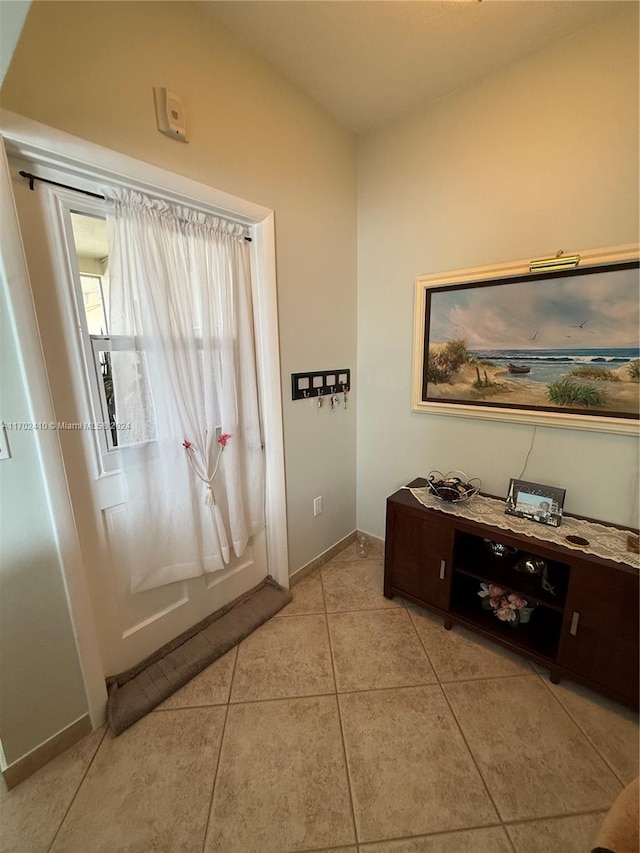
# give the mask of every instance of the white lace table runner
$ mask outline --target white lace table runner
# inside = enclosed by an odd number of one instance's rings
[[[545,541],[554,543],[576,551],[589,553],[602,558],[640,568],[640,555],[626,550],[627,532],[600,524],[564,516],[559,528],[539,524],[516,516],[506,515],[504,502],[499,500],[478,495],[467,502],[453,504],[440,501],[432,496],[426,488],[413,488],[405,487],[425,507]],[[566,540],[566,535],[577,535],[589,541],[588,546],[577,546]]]

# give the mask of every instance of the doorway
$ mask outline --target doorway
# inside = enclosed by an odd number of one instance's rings
[[[253,217],[246,217],[247,203],[237,200],[245,224],[249,219],[254,237],[252,260],[261,409],[263,418],[267,475],[266,529],[253,537],[246,551],[220,572],[131,595],[126,578],[119,574],[114,545],[119,514],[127,511],[118,459],[118,435],[111,418],[109,394],[109,331],[105,323],[105,304],[108,300],[108,246],[104,242],[104,203],[60,188],[42,186],[33,191],[17,174],[22,168],[63,183],[92,186],[91,171],[96,165],[104,181],[104,162],[126,161],[129,168],[136,162],[91,145],[94,167],[83,165],[83,175],[43,163],[42,151],[34,158],[20,157],[29,146],[15,133],[8,143],[11,159],[11,176],[33,298],[56,421],[63,424],[106,423],[104,430],[59,429],[58,433],[82,561],[88,584],[99,645],[103,676],[127,668],[270,573],[281,583],[288,584],[280,391],[271,212],[255,207]],[[182,180],[144,164],[136,164],[135,173],[153,177],[157,195],[164,191],[174,200]],[[218,211],[211,203],[217,192],[200,186],[200,206]],[[136,186],[128,177],[125,185]]]

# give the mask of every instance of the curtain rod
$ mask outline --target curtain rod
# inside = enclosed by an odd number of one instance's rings
[[[29,189],[35,191],[34,182],[37,181],[81,193],[85,195],[103,200],[105,200],[105,196],[86,190],[82,189],[34,175],[31,173],[21,170],[18,174],[22,177],[29,180]],[[252,242],[252,238],[245,235],[244,240],[248,242]]]

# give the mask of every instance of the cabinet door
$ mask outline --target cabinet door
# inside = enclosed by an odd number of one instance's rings
[[[619,638],[614,643],[612,659],[607,669],[607,686],[623,696],[633,701],[637,706],[639,689],[639,667],[640,659],[638,641],[632,642]]]
[[[617,634],[614,643],[612,658],[607,668],[608,686],[637,703],[639,687],[639,647],[638,643],[639,629],[639,610],[638,606],[639,586],[639,579],[637,575],[631,575],[627,573],[620,573],[618,594],[620,603],[618,615]]]
[[[578,561],[572,567],[558,660],[559,665],[637,702],[638,684],[638,577],[621,570]]]
[[[426,516],[422,517],[391,506],[388,511],[388,528],[385,563],[385,594],[391,594],[391,588],[408,594],[419,600],[445,610],[449,607],[450,570],[453,536],[452,528],[446,518]]]

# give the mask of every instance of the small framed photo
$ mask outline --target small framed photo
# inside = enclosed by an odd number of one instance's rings
[[[511,478],[506,503],[506,513],[555,527],[560,527],[566,491],[555,487],[518,480]]]

